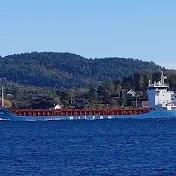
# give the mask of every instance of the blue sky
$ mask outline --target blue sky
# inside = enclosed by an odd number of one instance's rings
[[[175,53],[176,53],[176,0],[32,0],[28,1],[24,0],[0,0],[0,55],[2,56],[27,52],[38,51],[46,51],[69,52],[78,54],[87,58],[114,57],[120,57],[140,59],[146,61],[153,61],[158,64],[167,68],[171,68],[176,69]]]

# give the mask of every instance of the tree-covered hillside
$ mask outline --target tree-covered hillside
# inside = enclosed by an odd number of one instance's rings
[[[69,89],[65,88],[49,88],[45,87],[25,86],[20,85],[13,82],[10,82],[5,79],[0,79],[0,85],[4,86],[5,107],[15,109],[27,108],[32,109],[30,108],[37,109],[44,109],[54,107],[54,104],[58,104],[65,108],[115,108],[127,106],[132,107],[137,97],[138,104],[140,107],[140,102],[147,100],[146,90],[148,86],[149,79],[155,81],[160,81],[161,72],[156,72],[154,73],[146,73],[148,74],[141,73],[137,73],[128,77],[124,77],[122,81],[114,80],[102,81],[97,85],[90,84],[82,88],[73,88]],[[166,70],[165,73],[168,79],[166,81],[170,83],[170,90],[176,91],[176,70]],[[135,96],[131,96],[126,93],[131,89],[135,92]]]
[[[144,62],[140,60],[135,59],[115,58],[117,57],[111,58],[87,59],[78,55],[69,53],[44,52],[40,53],[36,52],[31,52],[33,53],[28,53],[11,55],[3,57],[0,57],[0,76],[1,78],[5,77],[8,81],[12,81],[20,84],[25,85],[44,87],[63,87],[67,88],[78,87],[84,87],[92,83],[98,84],[96,83],[103,81],[118,80],[122,80],[124,76],[127,77],[136,73],[152,72],[161,70],[161,67],[152,62]]]

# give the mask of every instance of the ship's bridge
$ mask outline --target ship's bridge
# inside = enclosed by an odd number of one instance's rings
[[[150,79],[149,82],[148,88],[149,90],[158,89],[165,89],[169,88],[169,84],[167,83],[165,83],[165,79],[167,79],[167,77],[163,75],[163,71],[161,74],[161,80],[157,82],[155,80],[153,84]]]
[[[157,90],[166,89],[166,91],[169,87],[169,83],[168,85],[167,83],[161,84],[160,80],[159,82],[155,82],[150,84],[149,83],[148,90],[152,90],[159,89]]]
[[[169,88],[169,84],[167,83],[161,83],[161,81],[157,81],[159,82],[149,83],[149,88]]]
[[[168,84],[164,82],[167,77],[165,76],[164,75],[162,71],[161,76],[161,80],[157,82],[152,83],[150,79],[149,81],[148,90],[147,90],[149,105],[149,107],[156,108],[157,106],[166,107],[167,104],[170,103],[174,100],[175,100],[174,92],[173,91],[169,91],[168,88],[169,88],[169,84]]]

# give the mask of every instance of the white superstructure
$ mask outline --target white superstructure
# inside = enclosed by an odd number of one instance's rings
[[[165,79],[167,79],[166,75],[165,77],[162,71],[161,76],[161,80],[157,82],[152,83],[150,79],[149,81],[149,85],[147,90],[148,98],[148,103],[149,107],[150,107],[154,108],[159,109],[176,110],[176,106],[175,95],[173,91],[169,91],[168,88],[169,88],[169,84],[165,83]]]

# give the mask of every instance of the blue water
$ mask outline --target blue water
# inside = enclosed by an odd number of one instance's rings
[[[0,175],[5,176],[13,175],[14,176],[21,175],[28,176],[53,176],[57,175],[66,176],[79,176],[90,175],[94,176],[98,175],[105,176],[129,176],[136,176],[140,175],[145,176],[152,175],[163,176],[176,175],[176,120],[127,120],[115,120],[77,121],[33,122],[18,122],[0,121]]]

